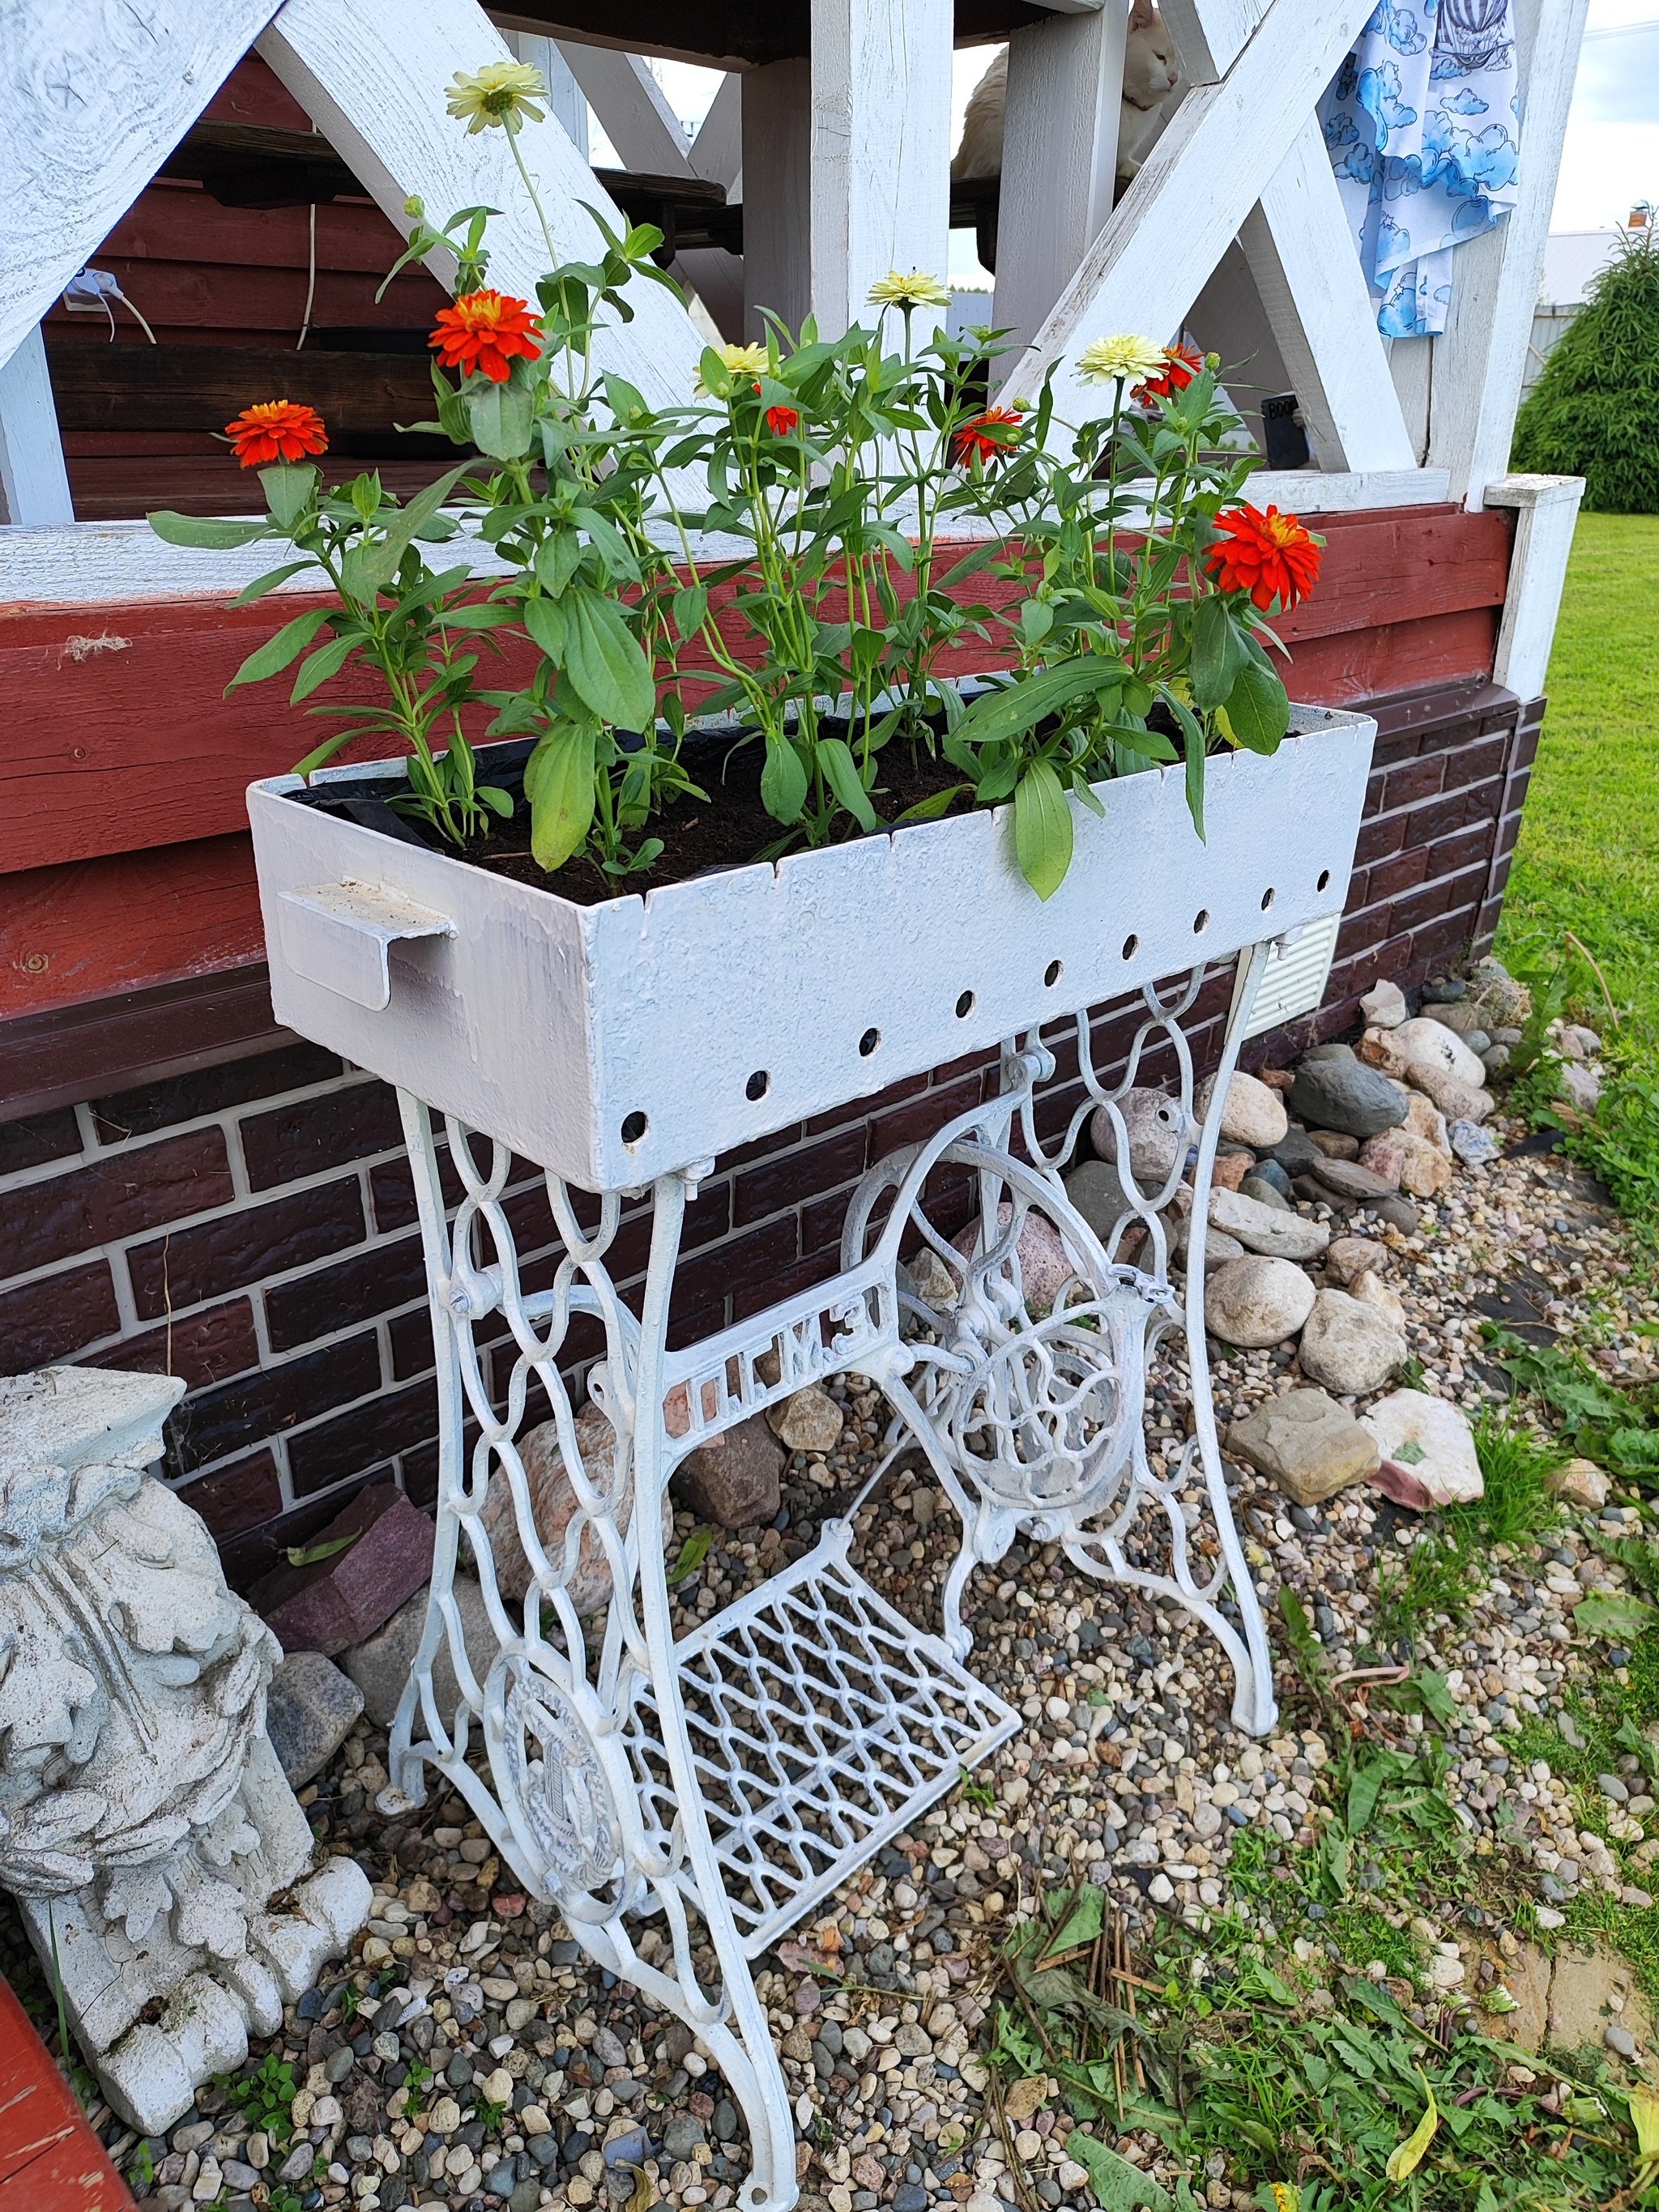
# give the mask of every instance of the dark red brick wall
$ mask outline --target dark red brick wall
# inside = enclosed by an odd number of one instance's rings
[[[421,1504],[434,1495],[436,1399],[412,1185],[391,1091],[327,1054],[297,1041],[111,1096],[94,1096],[0,1127],[0,1372],[65,1360],[175,1371],[190,1387],[169,1427],[167,1474],[218,1536],[234,1580],[244,1584],[336,1511],[354,1487],[389,1473]],[[1383,974],[1409,985],[1470,948],[1486,949],[1496,925],[1542,711],[1479,684],[1382,702],[1367,811],[1331,984],[1320,1014],[1248,1046],[1247,1065],[1283,1065],[1303,1043],[1346,1028],[1359,995]],[[865,1170],[896,1147],[925,1137],[995,1085],[994,1060],[981,1055],[784,1132],[720,1161],[690,1212],[673,1311],[675,1339],[689,1342],[835,1273],[848,1195]],[[514,1170],[508,1210],[529,1279],[546,1280],[557,1243],[539,1176],[526,1164]],[[1214,1055],[1231,992],[1231,969],[1209,978],[1194,1015],[1199,1060]],[[629,1209],[612,1255],[618,1279],[637,1283],[647,1257],[648,1206]],[[1043,1117],[1053,1133],[1084,1095],[1064,1048]],[[939,1218],[953,1228],[968,1202],[966,1188],[941,1192]],[[1107,1065],[1124,1030],[1097,1044]]]

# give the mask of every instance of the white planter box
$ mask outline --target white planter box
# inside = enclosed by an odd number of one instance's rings
[[[1011,808],[916,826],[583,906],[291,801],[292,776],[253,784],[248,793],[276,1012],[281,1021],[589,1191],[632,1188],[1127,990],[1342,912],[1376,730],[1368,717],[1299,708],[1278,754],[1214,757],[1207,770],[1206,843],[1192,828],[1179,767],[1101,785],[1104,819],[1075,805],[1076,851],[1066,880],[1046,904],[1023,881],[1013,860]],[[401,761],[328,771],[313,787],[371,776],[401,784]]]

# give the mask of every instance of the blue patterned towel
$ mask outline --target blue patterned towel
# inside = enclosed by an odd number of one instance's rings
[[[1510,0],[1382,0],[1320,104],[1318,115],[1383,334],[1406,337],[1437,334],[1444,328],[1451,294],[1453,248],[1500,222],[1517,199],[1519,104]]]

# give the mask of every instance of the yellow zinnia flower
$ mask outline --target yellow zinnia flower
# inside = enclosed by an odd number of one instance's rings
[[[729,374],[735,378],[745,375],[757,378],[768,368],[768,353],[764,344],[750,343],[746,345],[729,344],[717,349],[718,356]],[[700,374],[696,390],[706,396],[710,396]]]
[[[873,307],[924,307],[948,308],[951,301],[949,288],[935,277],[916,269],[905,275],[895,269],[885,277],[872,284],[867,295],[868,303]]]
[[[473,74],[456,72],[447,100],[448,115],[468,121],[469,136],[486,128],[500,126],[514,131],[520,120],[543,121],[544,110],[534,104],[549,97],[542,72],[535,66],[515,61],[489,63]]]
[[[1122,382],[1139,383],[1163,369],[1165,361],[1164,349],[1150,339],[1135,334],[1123,333],[1091,342],[1079,356],[1078,373],[1084,380],[1101,385]]]

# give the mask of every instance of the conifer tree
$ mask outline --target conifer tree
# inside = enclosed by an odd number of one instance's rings
[[[1659,513],[1659,255],[1651,226],[1626,233],[1616,257],[1591,283],[1585,307],[1560,338],[1517,416],[1510,465],[1514,471],[1584,477],[1586,508],[1626,513]]]

